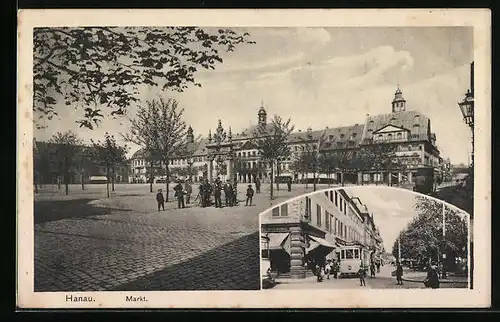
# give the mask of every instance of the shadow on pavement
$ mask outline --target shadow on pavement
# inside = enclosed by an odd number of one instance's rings
[[[131,211],[126,209],[118,209],[101,207],[100,208],[87,203],[95,199],[73,199],[69,200],[50,200],[34,201],[34,222],[35,224],[72,218],[80,218],[90,216],[108,215],[112,210],[127,211]]]
[[[178,290],[260,290],[260,278],[259,233],[257,232],[217,248],[179,264],[173,265],[162,270],[139,278],[134,281],[120,285],[110,291],[155,291]]]

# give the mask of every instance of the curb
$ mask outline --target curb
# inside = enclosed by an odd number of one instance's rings
[[[464,284],[468,284],[468,281],[456,280],[450,280],[446,279],[448,280],[439,280],[440,283],[449,283]],[[404,278],[401,280],[409,282],[423,283],[424,281],[425,280],[420,280]]]

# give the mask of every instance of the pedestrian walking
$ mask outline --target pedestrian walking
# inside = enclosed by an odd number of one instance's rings
[[[160,210],[161,207],[164,211],[165,210],[164,203],[164,197],[162,191],[162,189],[158,189],[158,192],[156,196],[157,203],[158,209],[159,212]]]
[[[332,264],[330,259],[328,259],[325,265],[325,274],[327,279],[330,279],[331,265]]]
[[[396,273],[397,285],[403,285],[403,278],[402,280],[403,272],[403,267],[402,267],[400,262],[398,261],[397,260],[396,267]]]
[[[173,195],[177,198],[178,204],[178,209],[185,208],[184,198],[184,194],[183,187],[180,180],[174,188],[175,194]]]
[[[424,280],[424,284],[427,288],[428,287],[435,289],[440,287],[439,275],[438,274],[437,269],[435,265],[430,265],[429,269],[428,267],[427,275],[426,279]]]
[[[381,273],[380,272],[381,261],[379,260],[376,261],[377,273]]]
[[[246,196],[247,196],[246,201],[245,207],[246,206],[250,206],[252,205],[252,201],[254,193],[254,191],[251,184],[249,185],[248,186]]]
[[[218,208],[222,208],[221,194],[222,188],[222,183],[219,177],[215,180],[214,185],[214,189],[215,207]]]
[[[362,263],[358,271],[359,281],[360,279],[360,286],[366,286],[365,278],[366,274],[366,270],[363,264],[364,263]]]
[[[238,200],[237,196],[238,192],[237,191],[237,187],[238,181],[236,180],[235,179],[232,185],[233,197],[233,205],[236,206],[238,205]]]
[[[192,192],[192,190],[191,179],[187,179],[184,185],[184,190],[186,194],[186,204],[190,204],[190,200]]]
[[[316,270],[317,282],[322,282],[323,280],[323,274],[322,276],[323,271],[322,267],[320,265],[316,264]]]
[[[332,269],[331,267],[333,274],[333,276],[336,280],[338,277],[339,265],[337,260],[334,260],[332,264]]]
[[[372,261],[370,265],[370,278],[375,278],[375,265],[373,261]]]
[[[232,207],[233,205],[233,198],[234,200],[233,193],[233,188],[230,182],[230,180],[227,180],[227,181],[223,188],[225,196],[225,203],[226,207]]]
[[[256,177],[254,181],[255,182],[256,192],[256,193],[260,193],[260,192],[261,183],[259,177]]]

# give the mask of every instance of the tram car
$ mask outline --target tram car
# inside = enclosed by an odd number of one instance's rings
[[[361,245],[351,245],[349,246],[341,246],[338,258],[339,256],[340,263],[339,274],[341,278],[346,277],[353,276],[357,276],[359,269],[363,266],[364,270],[368,268],[370,264],[370,252]]]

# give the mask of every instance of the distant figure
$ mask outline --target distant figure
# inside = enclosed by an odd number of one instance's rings
[[[178,209],[185,208],[184,197],[184,193],[182,185],[179,181],[176,186],[174,188],[175,194],[173,195],[177,198],[178,202]]]
[[[232,204],[234,205],[238,205],[237,192],[238,194],[237,190],[237,186],[238,182],[235,178],[233,185],[232,186],[233,196],[233,200]]]
[[[328,259],[325,265],[325,274],[327,279],[330,279],[330,276],[332,263],[330,259]]]
[[[402,280],[403,272],[403,267],[402,267],[400,262],[398,261],[397,260],[396,267],[396,273],[397,285],[403,285],[403,278]]]
[[[292,177],[288,178],[287,183],[288,192],[291,192],[292,178],[290,178]]]
[[[332,265],[331,269],[333,273],[333,276],[336,280],[337,278],[337,277],[339,269],[339,265],[337,260],[334,260],[332,264]]]
[[[230,180],[227,180],[227,181],[223,188],[225,195],[225,205],[228,207],[232,207],[233,205],[233,198],[234,200],[233,193],[233,188],[230,182]]]
[[[362,262],[358,271],[358,275],[360,280],[360,286],[366,286],[365,278],[366,274],[366,270],[363,263]]]
[[[317,264],[316,266],[316,270],[317,282],[322,282],[323,280],[323,270],[321,266]]]
[[[164,205],[164,197],[162,191],[162,189],[158,189],[158,192],[156,196],[157,203],[158,209],[159,212],[161,207],[164,211],[165,210]]]
[[[212,187],[207,178],[204,182],[200,187],[202,200],[202,205],[203,207],[207,207],[210,206],[210,198],[212,191]]]
[[[372,261],[370,265],[370,276],[371,278],[375,278],[375,263]]]
[[[435,289],[440,287],[440,283],[438,274],[437,269],[435,265],[431,265],[428,269],[426,279],[424,280],[424,284],[427,288],[428,287]]]
[[[260,181],[259,177],[256,177],[254,183],[255,181],[256,193],[260,193],[261,182]]]
[[[376,262],[377,272],[378,273],[380,273],[381,260],[379,258]]]
[[[246,201],[246,202],[245,206],[249,206],[252,205],[252,201],[254,193],[254,191],[251,184],[249,185],[248,186],[246,196],[247,196]]]
[[[184,190],[186,193],[186,204],[190,204],[190,199],[192,192],[192,190],[191,179],[187,179],[184,185]]]
[[[219,177],[215,180],[214,185],[215,208],[222,208],[221,193],[222,187],[222,183]]]

